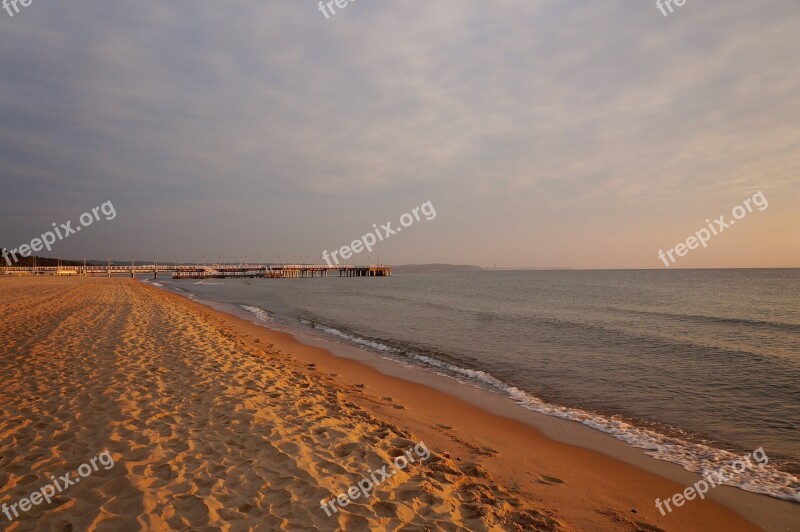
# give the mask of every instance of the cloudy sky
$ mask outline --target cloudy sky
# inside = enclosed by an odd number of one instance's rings
[[[36,0],[13,16],[0,12],[0,245],[16,247],[108,200],[118,214],[56,244],[51,256],[179,259],[320,260],[321,251],[339,247],[427,201],[436,206],[436,219],[417,223],[350,262],[418,263],[443,262],[522,267],[659,268],[658,249],[671,247],[761,190],[769,203],[678,261],[680,267],[800,267],[800,3],[796,0],[689,0],[665,18],[652,0],[597,1],[581,0],[418,1],[358,0],[326,19],[312,0],[123,2]]]

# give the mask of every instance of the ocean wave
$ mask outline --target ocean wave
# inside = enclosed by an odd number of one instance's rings
[[[800,332],[800,324],[777,321],[760,320],[743,318],[704,315],[698,314],[682,314],[658,311],[651,311],[631,309],[610,306],[609,309],[617,312],[636,315],[661,317],[687,323],[706,323],[714,325],[718,324],[739,325],[773,329],[786,332]]]
[[[577,422],[605,433],[634,447],[644,449],[646,454],[657,459],[681,465],[684,469],[702,475],[726,468],[743,457],[737,453],[663,434],[649,428],[641,427],[613,416],[607,417],[581,409],[548,403],[531,394],[504,382],[487,372],[461,367],[431,356],[401,349],[342,331],[336,328],[301,318],[301,323],[350,343],[372,349],[380,353],[392,355],[396,359],[413,361],[422,366],[432,368],[457,381],[502,393],[524,408],[541,414]],[[763,467],[748,469],[728,479],[724,483],[744,490],[800,503],[800,478],[782,471],[768,464]]]
[[[301,318],[300,320],[302,324],[310,325],[317,329],[355,344],[371,348],[377,351],[387,353],[400,353],[400,351],[396,349],[374,341],[347,334],[337,329],[309,321]]]
[[[240,304],[239,307],[255,315],[258,320],[264,322],[273,321],[269,314],[264,310],[258,307],[247,305]]]

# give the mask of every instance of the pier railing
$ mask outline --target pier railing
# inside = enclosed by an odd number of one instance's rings
[[[120,275],[153,274],[156,279],[159,274],[171,273],[174,279],[236,278],[303,278],[337,276],[342,277],[391,277],[392,270],[391,266],[379,265],[340,265],[332,266],[316,264],[272,264],[250,264],[166,265],[146,264],[124,265],[50,266],[24,267],[0,267],[0,275],[58,275],[103,276]]]

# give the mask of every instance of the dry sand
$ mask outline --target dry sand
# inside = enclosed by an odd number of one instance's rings
[[[755,530],[754,526],[715,502],[697,500],[664,518],[653,507],[653,498],[682,491],[682,486],[590,450],[550,441],[530,426],[490,414],[442,392],[382,374],[366,366],[302,344],[289,335],[271,331],[128,279],[78,278],[0,278],[0,504],[12,504],[108,448],[117,464],[109,470],[102,468],[58,496],[54,503],[36,506],[10,523],[0,514],[0,526],[12,530],[245,530],[249,529],[446,530]],[[369,499],[360,498],[330,518],[320,507],[320,500],[340,493],[422,439],[433,454],[425,463],[412,465],[379,486]]]

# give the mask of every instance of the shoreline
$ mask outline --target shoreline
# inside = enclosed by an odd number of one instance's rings
[[[408,326],[395,318],[414,311],[419,294],[412,299],[417,281],[400,285],[410,299],[388,297],[393,310],[385,312],[380,309],[383,287],[366,285],[363,292],[347,282],[298,284],[278,282],[271,288],[261,283],[214,281],[187,282],[160,280],[165,287],[180,292],[186,291],[210,306],[260,324],[296,335],[305,343],[317,336],[332,342],[324,346],[351,359],[353,352],[339,344],[353,345],[378,357],[356,358],[391,374],[391,367],[374,358],[391,359],[403,366],[420,366],[460,382],[511,397],[518,406],[553,417],[576,421],[617,438],[657,459],[675,463],[692,472],[712,471],[763,447],[769,454],[769,463],[729,477],[727,484],[800,504],[800,462],[790,427],[797,411],[779,398],[783,384],[791,389],[793,365],[788,361],[787,373],[776,373],[784,354],[780,345],[791,346],[790,330],[784,331],[772,358],[761,348],[745,347],[756,331],[741,331],[744,352],[752,353],[734,369],[720,368],[720,357],[732,355],[733,342],[726,340],[714,345],[714,337],[735,338],[734,329],[718,330],[715,320],[730,321],[730,317],[695,314],[686,319],[706,329],[691,340],[659,342],[653,317],[646,317],[641,340],[631,327],[651,312],[613,307],[610,317],[598,312],[597,305],[581,306],[558,318],[554,308],[528,316],[545,329],[543,346],[525,328],[516,333],[505,320],[484,328],[482,313],[462,315],[436,305],[436,319],[454,326],[429,329],[426,323],[409,315]],[[635,355],[638,346],[608,344],[594,326],[582,327],[575,316],[582,315],[592,323],[604,323],[630,342],[644,342],[642,355]],[[699,341],[697,366],[692,363],[686,379],[678,379],[673,387],[663,376],[686,362],[682,351]],[[609,368],[599,374],[584,362],[608,350],[609,360],[596,359],[595,366]],[[351,311],[335,299],[321,303],[336,293],[350,298]],[[756,361],[769,364],[760,380],[755,367],[743,369]],[[556,319],[559,326],[552,332],[548,320],[539,319],[538,314]],[[569,352],[571,342],[587,346],[586,351]],[[731,373],[730,391],[719,375]],[[770,321],[781,330],[793,325]],[[471,330],[461,329],[466,320],[472,320]],[[562,325],[573,328],[571,334],[563,335]],[[676,316],[664,316],[669,328]],[[425,282],[436,283],[435,278],[425,277]],[[762,385],[763,393],[752,395]],[[473,282],[460,277],[458,283]]]
[[[337,379],[347,384],[366,383],[366,390],[389,387],[409,404],[415,395],[442,401],[444,396],[450,399],[456,408],[468,405],[487,416],[521,424],[511,430],[533,430],[550,444],[563,445],[600,454],[604,458],[620,462],[637,470],[674,484],[672,489],[659,491],[661,500],[681,491],[699,480],[701,476],[685,470],[679,465],[649,457],[643,451],[613,437],[575,422],[556,418],[521,408],[509,398],[492,392],[461,384],[452,379],[435,375],[420,368],[405,366],[373,356],[353,346],[294,331],[289,332],[271,329],[267,324],[257,323],[164,288],[150,285],[151,289],[167,293],[181,301],[204,308],[226,323],[243,328],[245,333],[257,338],[261,335],[276,345],[281,345],[307,363],[314,363],[325,369],[339,372]],[[720,486],[706,494],[707,500],[720,504],[752,525],[768,530],[789,530],[800,518],[800,507],[794,503],[728,486]],[[673,522],[674,516],[686,509],[686,504],[679,510],[660,517],[654,507],[655,496],[649,500],[649,508],[640,504],[623,512],[615,510],[617,520],[631,523],[652,508],[657,526],[668,530],[677,524]],[[402,420],[416,426],[412,432],[419,433],[424,429],[421,425],[386,410],[376,409],[381,415],[395,414],[395,421]],[[427,430],[434,429],[446,416],[440,413],[428,421]],[[415,405],[414,414],[417,418],[428,400]],[[678,529],[687,530],[699,525],[690,522],[679,525]],[[407,384],[421,387],[403,391]],[[502,471],[492,471],[496,477],[503,477]],[[513,483],[520,480],[511,475]],[[483,423],[493,423],[485,418]]]
[[[352,360],[404,381],[420,384],[465,401],[491,414],[520,422],[534,428],[551,440],[592,450],[619,460],[633,466],[688,487],[702,478],[699,473],[689,471],[679,464],[647,455],[645,449],[634,446],[609,434],[578,422],[526,409],[515,402],[512,398],[497,392],[462,383],[448,375],[439,375],[429,369],[413,365],[401,365],[395,360],[378,357],[368,349],[363,350],[349,344],[314,335],[306,334],[302,330],[294,331],[279,331],[294,337],[300,343],[321,348],[337,356]],[[792,530],[792,526],[800,521],[800,505],[794,502],[728,485],[721,485],[707,492],[706,498],[719,502],[754,524],[768,530]],[[254,324],[271,330],[267,324]],[[198,304],[205,305],[202,301],[194,301]]]

